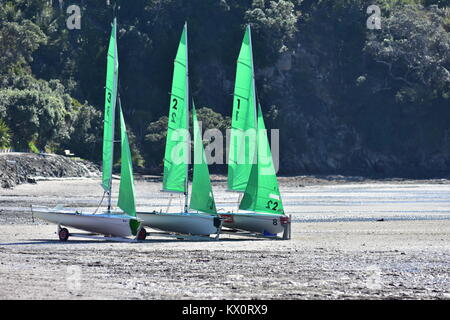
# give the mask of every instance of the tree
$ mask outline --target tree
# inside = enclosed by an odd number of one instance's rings
[[[445,30],[444,21],[447,12],[434,6],[427,9],[421,6],[410,6],[397,7],[392,15],[383,20],[383,27],[380,33],[370,33],[364,50],[373,60],[384,68],[387,79],[386,85],[395,88],[396,96],[399,101],[417,102],[440,97],[450,98],[450,34]]]
[[[33,53],[41,44],[45,44],[47,39],[46,35],[42,32],[38,26],[29,20],[24,20],[19,23],[17,22],[0,22],[0,52],[3,52],[0,56],[0,73],[21,73],[21,69],[27,69],[33,60]]]
[[[442,148],[450,119],[450,113],[447,106],[450,98],[450,33],[446,30],[445,22],[449,12],[434,6],[426,8],[420,5],[392,6],[390,15],[383,20],[383,26],[379,33],[369,33],[364,51],[368,58],[368,66],[364,88],[373,94],[385,96],[385,101],[377,106],[373,104],[374,111],[382,116],[385,120],[377,121],[379,128],[370,135],[372,141],[380,140],[376,144],[392,154],[396,154],[400,156],[409,155],[409,160],[417,163],[426,162],[431,152],[435,154]],[[388,139],[393,136],[399,139]],[[372,135],[377,133],[378,137]]]
[[[0,119],[0,148],[2,149],[10,147],[11,143],[11,135],[10,130],[6,123],[5,123],[3,119]]]
[[[64,89],[57,79],[49,82],[41,80],[36,80],[29,76],[13,79],[11,87],[0,89],[0,111],[3,110],[1,115],[5,120],[14,133],[14,142],[22,146],[27,145],[31,140],[38,148],[43,149],[51,142],[60,143],[65,141],[69,138],[71,131],[71,121],[72,101],[70,97],[64,93]]]
[[[73,130],[68,141],[64,144],[65,148],[69,149],[77,156],[95,161],[101,161],[102,155],[102,151],[103,119],[102,114],[92,106],[87,104],[81,105],[76,99],[73,103],[75,106],[75,113],[73,117]]]
[[[264,58],[262,60],[263,64],[273,64],[277,59],[280,53],[287,51],[290,40],[292,40],[297,30],[298,13],[294,10],[295,6],[292,1],[279,0],[277,1],[254,0],[251,8],[246,11],[245,16],[245,20],[252,25],[256,36],[255,46],[255,50],[265,52]]]

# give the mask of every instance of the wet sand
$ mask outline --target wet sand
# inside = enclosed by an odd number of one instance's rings
[[[32,219],[29,208],[30,204],[55,206],[60,203],[92,212],[97,207],[102,195],[98,179],[67,179],[20,185],[13,189],[0,189],[0,299],[450,299],[450,184],[446,181],[410,181],[305,183],[294,179],[280,180],[285,210],[292,215],[292,239],[288,241],[266,240],[223,235],[220,241],[182,241],[152,237],[144,243],[118,243],[71,238],[67,243],[57,241],[56,226]],[[182,206],[182,199],[159,192],[161,183],[139,180],[136,184],[138,209],[165,210],[170,200],[174,209]],[[225,191],[224,179],[214,179],[213,187],[218,208],[223,211],[236,210],[238,195]]]

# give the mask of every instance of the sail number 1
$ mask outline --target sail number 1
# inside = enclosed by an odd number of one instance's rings
[[[240,101],[241,101],[238,97],[237,99],[237,104],[236,117],[236,121],[238,121],[238,118],[240,106]]]

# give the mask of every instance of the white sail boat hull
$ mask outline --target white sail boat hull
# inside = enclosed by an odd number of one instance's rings
[[[120,213],[103,213],[99,214],[83,213],[68,210],[54,209],[43,207],[38,207],[40,208],[33,207],[33,215],[38,218],[58,225],[70,227],[90,232],[113,237],[127,237],[132,235],[130,224],[130,220],[136,218]]]
[[[218,217],[197,213],[170,213],[148,212],[137,212],[137,217],[142,220],[143,225],[159,230],[183,234],[198,235],[209,235],[217,233],[219,226],[216,226],[215,218]]]
[[[282,215],[269,214],[251,213],[228,213],[224,214],[220,214],[220,217],[224,219],[223,223],[223,227],[242,230],[264,234],[268,235],[270,234],[275,235],[285,231],[285,227],[281,218],[286,217]]]

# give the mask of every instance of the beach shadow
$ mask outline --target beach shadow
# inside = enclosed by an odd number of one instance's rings
[[[39,245],[76,244],[91,244],[114,243],[128,243],[136,245],[137,244],[160,243],[172,243],[183,242],[206,243],[236,242],[245,242],[252,241],[250,242],[261,241],[275,241],[279,239],[249,238],[242,237],[244,238],[223,238],[218,240],[212,239],[211,240],[207,239],[204,240],[200,239],[178,239],[166,238],[168,239],[160,238],[155,239],[153,238],[148,238],[144,240],[134,242],[126,241],[117,241],[106,239],[70,239],[66,241],[61,241],[58,239],[30,239],[26,241],[16,242],[12,242],[0,243],[0,247],[3,246],[14,246],[35,245]]]
[[[51,244],[78,243],[101,243],[106,241],[98,240],[69,240],[65,242],[63,242],[57,239],[52,240],[46,239],[31,239],[27,241],[29,242],[21,241],[23,242],[18,242],[0,243],[0,247],[3,246],[11,246],[30,245]],[[114,242],[112,241],[107,241],[110,242]]]
[[[0,246],[15,246],[35,244],[55,244],[60,242],[61,241],[57,240],[39,239],[31,239],[27,241],[18,242],[14,242],[0,243]]]
[[[135,242],[138,243],[169,243],[184,242],[205,243],[211,243],[232,242],[236,242],[257,241],[267,241],[267,239],[262,239],[242,238],[233,238],[233,239],[205,240],[201,240],[179,239],[148,239],[141,241]]]

